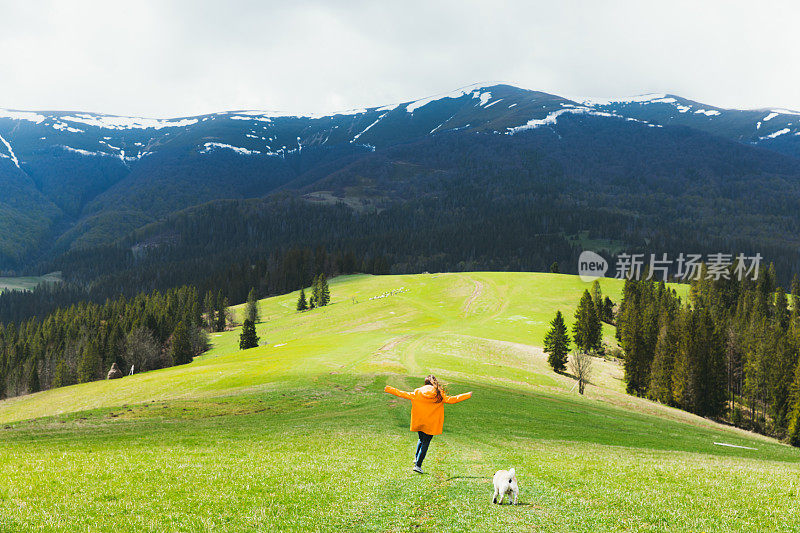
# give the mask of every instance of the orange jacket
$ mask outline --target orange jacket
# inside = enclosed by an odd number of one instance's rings
[[[469,392],[455,396],[443,395],[443,401],[437,401],[435,388],[429,384],[409,392],[402,391],[390,386],[385,386],[385,392],[412,401],[411,420],[410,431],[421,431],[430,435],[438,435],[442,433],[444,414],[444,403],[453,404],[470,398],[473,393]]]

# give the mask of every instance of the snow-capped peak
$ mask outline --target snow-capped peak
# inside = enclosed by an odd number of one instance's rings
[[[481,106],[485,105],[484,99],[486,98],[487,103],[492,94],[488,92],[484,93],[481,90],[487,87],[491,87],[496,85],[496,83],[486,84],[488,83],[476,83],[448,92],[434,95],[421,99],[410,102],[406,104],[406,111],[411,114],[417,109],[422,107],[432,102],[448,98],[458,98],[472,94],[474,98],[481,98]],[[483,94],[488,95],[484,97]]]

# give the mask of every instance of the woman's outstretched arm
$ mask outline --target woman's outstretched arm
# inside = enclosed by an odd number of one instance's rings
[[[415,399],[413,393],[406,392],[387,385],[384,390],[386,392],[405,399],[411,400]]]
[[[468,399],[472,397],[472,392],[468,392],[454,396],[444,396],[444,403],[451,404],[457,403]]]

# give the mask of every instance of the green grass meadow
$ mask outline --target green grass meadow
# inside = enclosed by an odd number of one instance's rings
[[[0,277],[0,292],[7,290],[31,290],[43,283],[57,283],[62,281],[62,277],[61,272],[55,272],[42,276],[20,277]]]
[[[550,371],[540,347],[546,328],[558,308],[569,322],[586,283],[570,275],[520,273],[469,273],[402,276],[347,276],[331,280],[332,305],[300,314],[294,310],[297,293],[260,301],[262,321],[257,327],[263,346],[240,352],[237,330],[212,336],[213,350],[187,365],[124,378],[57,389],[0,402],[0,531],[493,531],[797,531],[800,518],[800,451],[770,439],[730,428],[671,408],[626,395],[618,363],[596,360],[595,374],[585,396],[577,395],[573,380]],[[474,391],[473,399],[446,407],[444,434],[434,438],[421,476],[410,471],[417,435],[408,431],[410,403],[382,392],[386,384],[413,390],[431,371],[448,383],[451,394]],[[515,466],[520,486],[520,506],[491,505],[493,472]],[[622,283],[604,278],[602,291],[618,301]],[[754,449],[718,446],[715,441]],[[606,325],[605,336],[612,340],[614,331]]]

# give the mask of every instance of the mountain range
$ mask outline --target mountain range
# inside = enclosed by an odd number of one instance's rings
[[[476,184],[471,173],[502,173],[538,186],[556,185],[562,201],[573,191],[577,207],[583,202],[611,213],[649,214],[649,194],[659,195],[655,202],[673,206],[672,216],[691,224],[693,211],[710,238],[770,234],[778,245],[794,246],[800,178],[800,112],[777,109],[743,110],[725,109],[667,94],[606,99],[565,97],[504,85],[475,85],[415,101],[317,116],[289,116],[276,112],[243,110],[172,119],[150,119],[81,112],[0,110],[0,269],[14,272],[62,253],[115,242],[148,225],[161,224],[180,211],[214,201],[288,195],[313,205],[342,203],[358,213],[379,212],[392,205],[454,190],[452,184],[488,191],[486,184]],[[726,221],[734,212],[756,229]],[[611,232],[601,237],[626,241],[626,236]],[[538,209],[536,199],[527,208]]]

